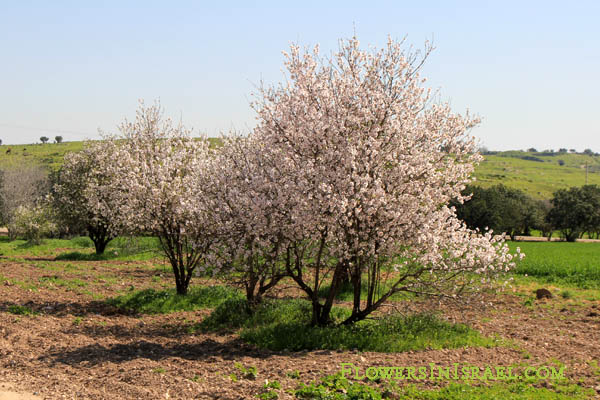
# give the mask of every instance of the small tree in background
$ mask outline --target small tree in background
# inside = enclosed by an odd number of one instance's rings
[[[49,138],[45,136],[41,136],[43,137],[40,137],[40,141],[44,144],[48,142],[49,140]]]
[[[547,219],[549,223],[561,232],[562,237],[566,240],[571,242],[582,236],[586,232],[595,232],[600,224],[600,189],[595,185],[588,185],[581,187],[574,187],[567,189],[561,189],[555,192],[552,201],[552,208],[547,215]]]
[[[116,160],[117,153],[115,144],[110,141],[87,143],[82,151],[66,154],[55,184],[53,201],[57,215],[62,224],[66,225],[74,233],[85,230],[95,246],[96,254],[104,253],[107,244],[122,231],[121,219],[115,215],[118,205],[119,198],[111,190],[104,190],[105,186],[110,186],[116,178],[115,171],[111,166]]]
[[[311,52],[302,53],[297,46],[292,46],[290,53],[285,54],[289,81],[277,87],[261,89],[255,107],[258,113],[257,141],[263,143],[279,172],[270,190],[289,192],[296,202],[280,212],[285,218],[288,245],[283,258],[287,272],[307,295],[313,306],[313,325],[330,324],[332,305],[345,277],[349,275],[353,293],[352,313],[343,323],[350,324],[365,318],[397,292],[407,292],[454,298],[475,288],[473,284],[510,267],[513,259],[501,238],[469,231],[447,205],[452,198],[463,199],[461,191],[481,156],[476,152],[475,142],[466,133],[478,120],[452,113],[447,104],[432,104],[429,91],[423,88],[419,70],[431,48],[427,47],[423,55],[403,52],[401,43],[390,40],[384,49],[371,52],[361,50],[356,38],[341,43],[340,50],[329,59],[320,58],[318,46]]]
[[[59,144],[62,143],[63,139],[63,137],[61,136],[55,136],[55,142]]]
[[[12,224],[16,210],[20,207],[24,207],[31,210],[49,191],[48,173],[40,166],[32,165],[34,166],[22,166],[4,169],[0,171],[1,175],[1,188],[0,193],[1,215],[1,222],[8,227],[9,238],[14,239],[16,236],[16,232],[10,228],[16,226]]]
[[[18,206],[8,226],[10,232],[13,237],[22,236],[28,243],[37,245],[41,243],[43,237],[51,235],[56,229],[56,225],[54,222],[53,214],[48,204],[44,204],[40,203],[32,206]]]

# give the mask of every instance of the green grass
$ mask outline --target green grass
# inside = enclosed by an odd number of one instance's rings
[[[175,290],[159,290],[149,289],[137,291],[113,298],[107,299],[105,302],[126,311],[149,314],[166,313],[181,311],[191,311],[199,309],[215,307],[228,299],[239,299],[243,296],[234,289],[224,286],[219,286],[203,287],[198,286],[190,288],[187,295],[178,295]]]
[[[383,319],[361,321],[351,326],[310,327],[311,304],[307,301],[297,299],[267,300],[256,309],[252,314],[248,312],[244,299],[226,301],[219,306],[199,325],[200,329],[207,331],[230,331],[239,329],[239,334],[242,339],[263,348],[274,350],[344,350],[355,349],[363,351],[392,352],[399,352],[411,350],[453,348],[468,346],[494,346],[497,341],[482,336],[465,325],[448,323],[430,315],[390,316]],[[333,311],[333,318],[338,321],[350,314],[348,309],[335,307]]]
[[[9,305],[7,309],[8,312],[15,315],[29,316],[33,316],[38,314],[39,313],[35,311],[28,307],[19,305]]]
[[[537,153],[532,153],[513,151],[507,151],[492,155],[486,155],[484,160],[475,170],[476,184],[487,187],[500,183],[512,188],[521,189],[534,198],[541,199],[551,199],[554,191],[558,189],[584,185],[586,181],[585,164],[588,163],[588,183],[600,185],[600,157],[580,154],[566,154],[544,155]],[[519,157],[535,157],[543,162],[525,160]],[[557,160],[564,160],[564,165],[560,166]]]
[[[96,255],[92,241],[87,237],[78,237],[71,239],[45,239],[40,245],[32,245],[23,240],[9,241],[8,237],[0,237],[0,256],[12,258],[35,257],[52,257],[57,260],[72,261],[91,261],[106,260],[139,261],[150,260],[161,256],[161,252],[158,239],[153,237],[119,237],[112,240],[108,245],[103,255]]]
[[[514,251],[518,246],[527,256],[519,263],[514,272],[519,275],[532,277],[541,282],[548,283],[564,284],[583,289],[600,289],[600,243],[536,242],[509,242],[509,247]]]
[[[35,144],[17,145],[6,145],[0,146],[0,168],[4,168],[17,167],[21,165],[41,165],[51,170],[55,170],[59,169],[63,162],[63,158],[66,153],[81,150],[84,142],[78,141],[73,142],[65,142],[58,144],[43,144],[39,143]],[[5,152],[10,148],[10,154]]]
[[[551,389],[535,387],[527,383],[497,384],[486,386],[472,386],[465,384],[452,383],[447,386],[439,390],[421,390],[414,386],[410,386],[399,391],[397,399],[413,400],[494,400],[498,399],[509,400],[549,400],[588,399],[593,398],[594,392],[592,389],[585,389],[576,385],[558,385]]]
[[[562,383],[555,385],[551,383],[551,389],[534,387],[530,384],[521,382],[504,384],[496,384],[481,386],[472,386],[468,384],[452,382],[440,389],[423,389],[413,385],[400,387],[394,382],[384,389],[374,387],[362,382],[351,381],[337,374],[325,377],[321,381],[308,384],[300,384],[293,393],[297,399],[330,400],[376,400],[390,398],[401,400],[493,400],[497,399],[510,400],[547,400],[590,399],[595,392],[591,389],[585,389],[576,385]]]
[[[4,145],[0,146],[0,168],[5,168],[18,167],[24,165],[38,165],[45,167],[49,170],[58,170],[63,162],[64,155],[69,152],[80,151],[84,145],[84,141],[67,141],[59,144],[53,143],[44,144],[38,143],[34,144],[12,145]],[[220,145],[222,139],[216,138],[208,138],[212,148]],[[5,152],[10,148],[10,154]]]

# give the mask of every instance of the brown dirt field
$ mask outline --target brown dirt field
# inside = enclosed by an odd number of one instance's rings
[[[275,352],[257,349],[232,335],[188,333],[188,327],[204,318],[210,311],[181,312],[164,315],[126,315],[103,303],[100,298],[124,293],[135,284],[135,289],[171,287],[170,273],[152,267],[150,262],[65,262],[32,259],[20,261],[0,260],[0,283],[0,384],[0,399],[209,399],[250,399],[261,393],[265,380],[278,380],[284,389],[294,389],[300,381],[307,383],[340,371],[340,362],[350,362],[363,367],[385,365],[420,366],[433,362],[441,366],[458,362],[481,366],[525,363],[529,365],[552,365],[557,360],[567,365],[566,375],[586,387],[599,387],[600,373],[589,363],[600,358],[600,301],[574,301],[558,298],[534,302],[531,307],[523,306],[523,298],[510,293],[490,294],[486,300],[491,303],[482,314],[480,307],[463,309],[442,306],[443,315],[449,320],[466,322],[486,335],[498,335],[508,340],[509,345],[492,348],[469,348],[415,351],[393,354],[350,351]],[[234,382],[228,375],[237,372],[234,362],[258,368],[257,380],[240,379]],[[8,312],[10,305],[24,305],[40,313],[33,316],[14,315]],[[412,308],[422,310],[435,305],[424,301],[411,303]],[[84,286],[60,284],[75,279],[85,282]],[[301,379],[293,379],[286,374],[297,369]],[[291,396],[282,390],[280,398]]]

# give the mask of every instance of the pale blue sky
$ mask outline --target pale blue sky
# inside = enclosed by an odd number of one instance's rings
[[[97,128],[111,132],[124,117],[132,117],[140,97],[149,102],[159,97],[169,116],[182,117],[185,124],[212,137],[232,128],[243,130],[254,125],[254,114],[248,105],[253,86],[262,79],[273,84],[282,79],[282,52],[294,41],[307,46],[319,43],[326,52],[336,48],[338,38],[352,36],[354,27],[362,44],[383,46],[388,34],[397,39],[408,35],[408,43],[421,48],[425,40],[433,38],[436,48],[424,70],[431,86],[441,89],[442,98],[450,101],[456,111],[472,110],[483,118],[482,124],[472,132],[490,149],[555,148],[562,147],[600,151],[599,107],[600,103],[600,1],[557,2],[551,1],[427,1],[241,1],[237,2],[165,1],[0,1],[0,138],[6,143],[33,143],[43,134],[52,138],[60,133],[67,141],[98,137]]]

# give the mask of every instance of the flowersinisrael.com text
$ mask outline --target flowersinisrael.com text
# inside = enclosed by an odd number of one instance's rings
[[[530,366],[517,368],[512,366],[497,366],[487,365],[482,367],[457,363],[443,366],[430,363],[426,366],[371,366],[364,369],[351,363],[341,363],[341,373],[342,377],[361,380],[366,378],[372,380],[381,380],[439,381],[460,380],[464,381],[473,380],[487,381],[528,380],[532,379],[545,380],[559,380],[564,379],[564,365],[559,368],[543,366],[536,367]]]

